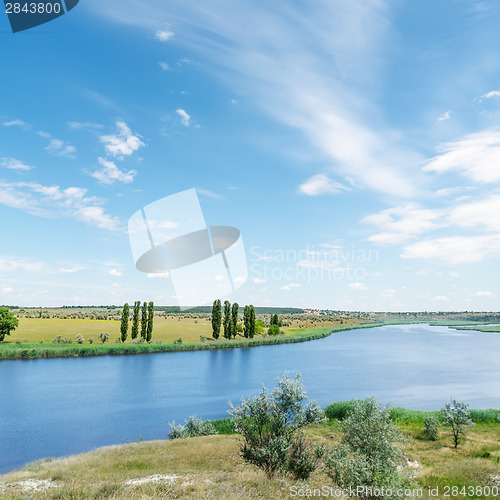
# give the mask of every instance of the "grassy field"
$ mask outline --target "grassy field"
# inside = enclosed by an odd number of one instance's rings
[[[115,319],[104,320],[88,319],[32,318],[21,318],[18,328],[0,344],[0,359],[29,359],[59,357],[134,354],[222,348],[244,347],[306,341],[322,338],[334,332],[387,325],[415,323],[412,321],[378,321],[369,323],[359,318],[330,319],[302,316],[298,319],[288,321],[289,326],[283,328],[285,334],[277,336],[257,335],[252,339],[247,339],[240,334],[236,338],[229,341],[221,338],[217,341],[211,340],[212,331],[209,314],[194,317],[170,314],[155,316],[152,342],[147,344],[135,344],[131,342],[130,333],[126,343],[116,342],[120,335],[120,321]],[[109,341],[103,345],[97,336],[102,332],[110,333]],[[86,341],[82,344],[77,344],[74,339],[77,334],[82,335]],[[53,343],[56,336],[66,338],[69,342]],[[497,327],[481,327],[483,331],[499,331],[492,329]],[[451,321],[438,323],[447,323],[456,328],[460,328]],[[182,343],[174,342],[182,338]],[[93,345],[88,341],[93,338]],[[201,337],[208,339],[202,342]]]
[[[89,453],[56,460],[46,460],[32,464],[19,471],[0,477],[0,496],[7,499],[36,498],[75,499],[138,499],[155,498],[240,499],[251,498],[280,499],[291,498],[291,487],[315,489],[333,485],[322,469],[316,471],[306,483],[286,478],[269,479],[258,469],[243,462],[239,454],[239,435],[219,435],[170,441],[141,442],[103,448]],[[458,500],[477,498],[498,498],[491,495],[463,495],[445,496],[445,486],[470,487],[500,485],[500,424],[479,424],[475,426],[464,443],[456,451],[452,446],[451,436],[442,428],[438,441],[428,441],[421,438],[422,426],[418,412],[409,412],[412,421],[397,422],[412,439],[406,450],[415,467],[418,484],[424,494],[420,498],[451,498]],[[326,424],[310,426],[306,431],[312,440],[331,446],[339,441],[339,421],[330,421]],[[429,489],[439,488],[438,496],[430,496]]]
[[[205,318],[185,318],[173,316],[165,317],[161,316],[155,317],[153,338],[151,343],[135,344],[131,342],[130,335],[125,343],[115,342],[119,337],[120,322],[116,320],[62,319],[38,319],[24,318],[20,320],[18,329],[0,344],[0,359],[26,359],[60,357],[132,354],[223,348],[244,347],[306,341],[324,337],[335,331],[376,326],[379,324],[363,324],[358,320],[324,322],[319,326],[309,326],[303,323],[284,329],[285,334],[277,336],[257,335],[251,340],[240,335],[229,341],[224,339],[201,341],[200,335],[210,339],[212,332],[210,322]],[[110,333],[109,341],[103,345],[98,338],[100,332]],[[70,343],[53,343],[54,338],[59,335],[73,341]],[[83,335],[85,341],[82,345],[74,342],[77,334]],[[173,343],[181,337],[183,343]],[[90,336],[94,339],[94,344],[89,343]]]

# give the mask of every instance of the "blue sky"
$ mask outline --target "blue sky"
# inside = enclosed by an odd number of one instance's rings
[[[492,1],[314,1],[280,2],[207,0],[203,2],[115,0],[82,0],[74,10],[49,24],[11,35],[6,15],[1,17],[2,71],[0,118],[0,209],[2,224],[0,254],[0,303],[35,306],[118,304],[139,299],[175,305],[175,292],[168,276],[156,277],[135,270],[127,232],[127,219],[143,206],[168,195],[196,187],[207,224],[235,226],[241,230],[249,265],[248,281],[228,299],[245,304],[364,310],[498,310],[500,243],[500,31],[500,5]]]

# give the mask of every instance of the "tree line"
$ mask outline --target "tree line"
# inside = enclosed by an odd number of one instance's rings
[[[246,305],[243,310],[243,322],[239,324],[239,319],[238,315],[239,309],[239,304],[235,303],[231,304],[227,299],[222,305],[221,300],[218,299],[213,302],[211,324],[212,322],[212,333],[215,340],[219,339],[222,330],[223,337],[229,340],[236,337],[237,334],[241,334],[246,338],[253,338],[255,334],[264,332],[264,323],[260,320],[256,320],[256,313],[253,305]],[[268,332],[271,336],[279,334],[282,321],[276,313],[271,316],[270,328]]]
[[[148,303],[144,302],[141,309],[141,301],[135,301],[133,307],[132,318],[131,337],[133,341],[138,338],[140,331],[140,337],[143,341],[150,342],[152,338],[154,315],[154,304],[152,301]],[[125,303],[122,310],[120,331],[121,337],[121,341],[125,342],[128,336],[130,311],[130,307],[128,303]]]

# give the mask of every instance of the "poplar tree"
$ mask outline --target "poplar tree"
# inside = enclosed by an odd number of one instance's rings
[[[231,317],[231,331],[233,338],[235,338],[237,333],[238,313],[239,307],[238,303],[234,303],[232,306]]]
[[[256,324],[256,319],[255,310],[253,305],[249,305],[249,338],[253,338],[255,334]]]
[[[219,338],[220,334],[222,315],[221,301],[216,299],[213,303],[212,314],[212,325],[213,337],[216,341]]]
[[[226,300],[224,303],[224,314],[223,323],[224,337],[229,340],[231,339],[231,306],[230,302]]]
[[[131,338],[133,339],[137,338],[139,331],[139,323],[140,305],[140,301],[136,301],[134,302],[133,315],[133,319],[131,333]]]
[[[249,311],[249,307],[247,304],[244,308],[244,314],[243,318],[244,326],[244,337],[248,338],[249,336],[249,328],[250,330],[249,323],[249,318],[250,320]]]
[[[148,303],[144,302],[142,308],[141,329],[141,336],[145,341],[147,333],[148,317],[147,308],[147,304]]]
[[[151,301],[148,306],[148,319],[146,337],[146,341],[149,342],[151,341],[153,329],[154,313],[154,303]]]
[[[128,303],[125,303],[122,311],[121,324],[120,330],[121,334],[121,341],[124,343],[128,335],[129,310],[129,306]]]

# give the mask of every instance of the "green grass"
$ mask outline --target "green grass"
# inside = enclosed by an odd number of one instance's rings
[[[20,470],[0,477],[0,497],[7,499],[36,498],[69,499],[139,499],[160,498],[213,499],[246,499],[250,498],[289,499],[292,486],[312,489],[334,485],[320,467],[307,482],[297,482],[289,478],[268,478],[258,469],[244,462],[240,453],[240,435],[235,435],[231,420],[227,418],[212,422],[221,435],[165,441],[139,442],[102,448],[89,453],[58,459],[43,460],[29,465]],[[497,497],[470,493],[445,496],[445,488],[455,486],[459,492],[464,488],[494,485],[500,473],[500,424],[478,424],[472,427],[466,441],[455,451],[450,433],[442,426],[437,442],[422,439],[423,426],[417,417],[426,413],[397,407],[398,425],[412,439],[405,449],[411,461],[418,462],[416,481],[423,490],[423,498],[437,498],[451,500],[492,499]],[[310,439],[331,448],[340,441],[340,421],[332,420],[324,424],[310,426],[305,430]],[[327,406],[341,411],[346,402],[337,402]],[[38,485],[39,491],[25,489],[31,484]],[[431,496],[428,490],[439,489],[438,496]],[[489,410],[472,410],[476,412],[489,412]]]
[[[222,339],[200,342],[200,335],[211,336],[211,324],[203,320],[180,320],[169,318],[155,318],[155,326],[152,343],[134,344],[129,340],[123,344],[114,342],[119,336],[119,322],[81,319],[23,319],[17,331],[0,344],[0,360],[15,359],[32,359],[62,357],[86,357],[93,356],[138,354],[246,347],[302,342],[326,337],[335,332],[378,326],[382,323],[358,324],[360,323],[332,324],[306,328],[287,328],[284,335],[275,336],[257,335],[252,340],[239,336],[231,340]],[[83,344],[69,343],[53,343],[52,340],[58,335],[74,340],[74,335],[81,333],[87,341]],[[110,333],[110,341],[104,344],[99,341],[98,333],[102,331]],[[174,344],[173,341],[179,337],[183,339],[183,344]],[[94,344],[87,343],[90,336],[94,338]]]

